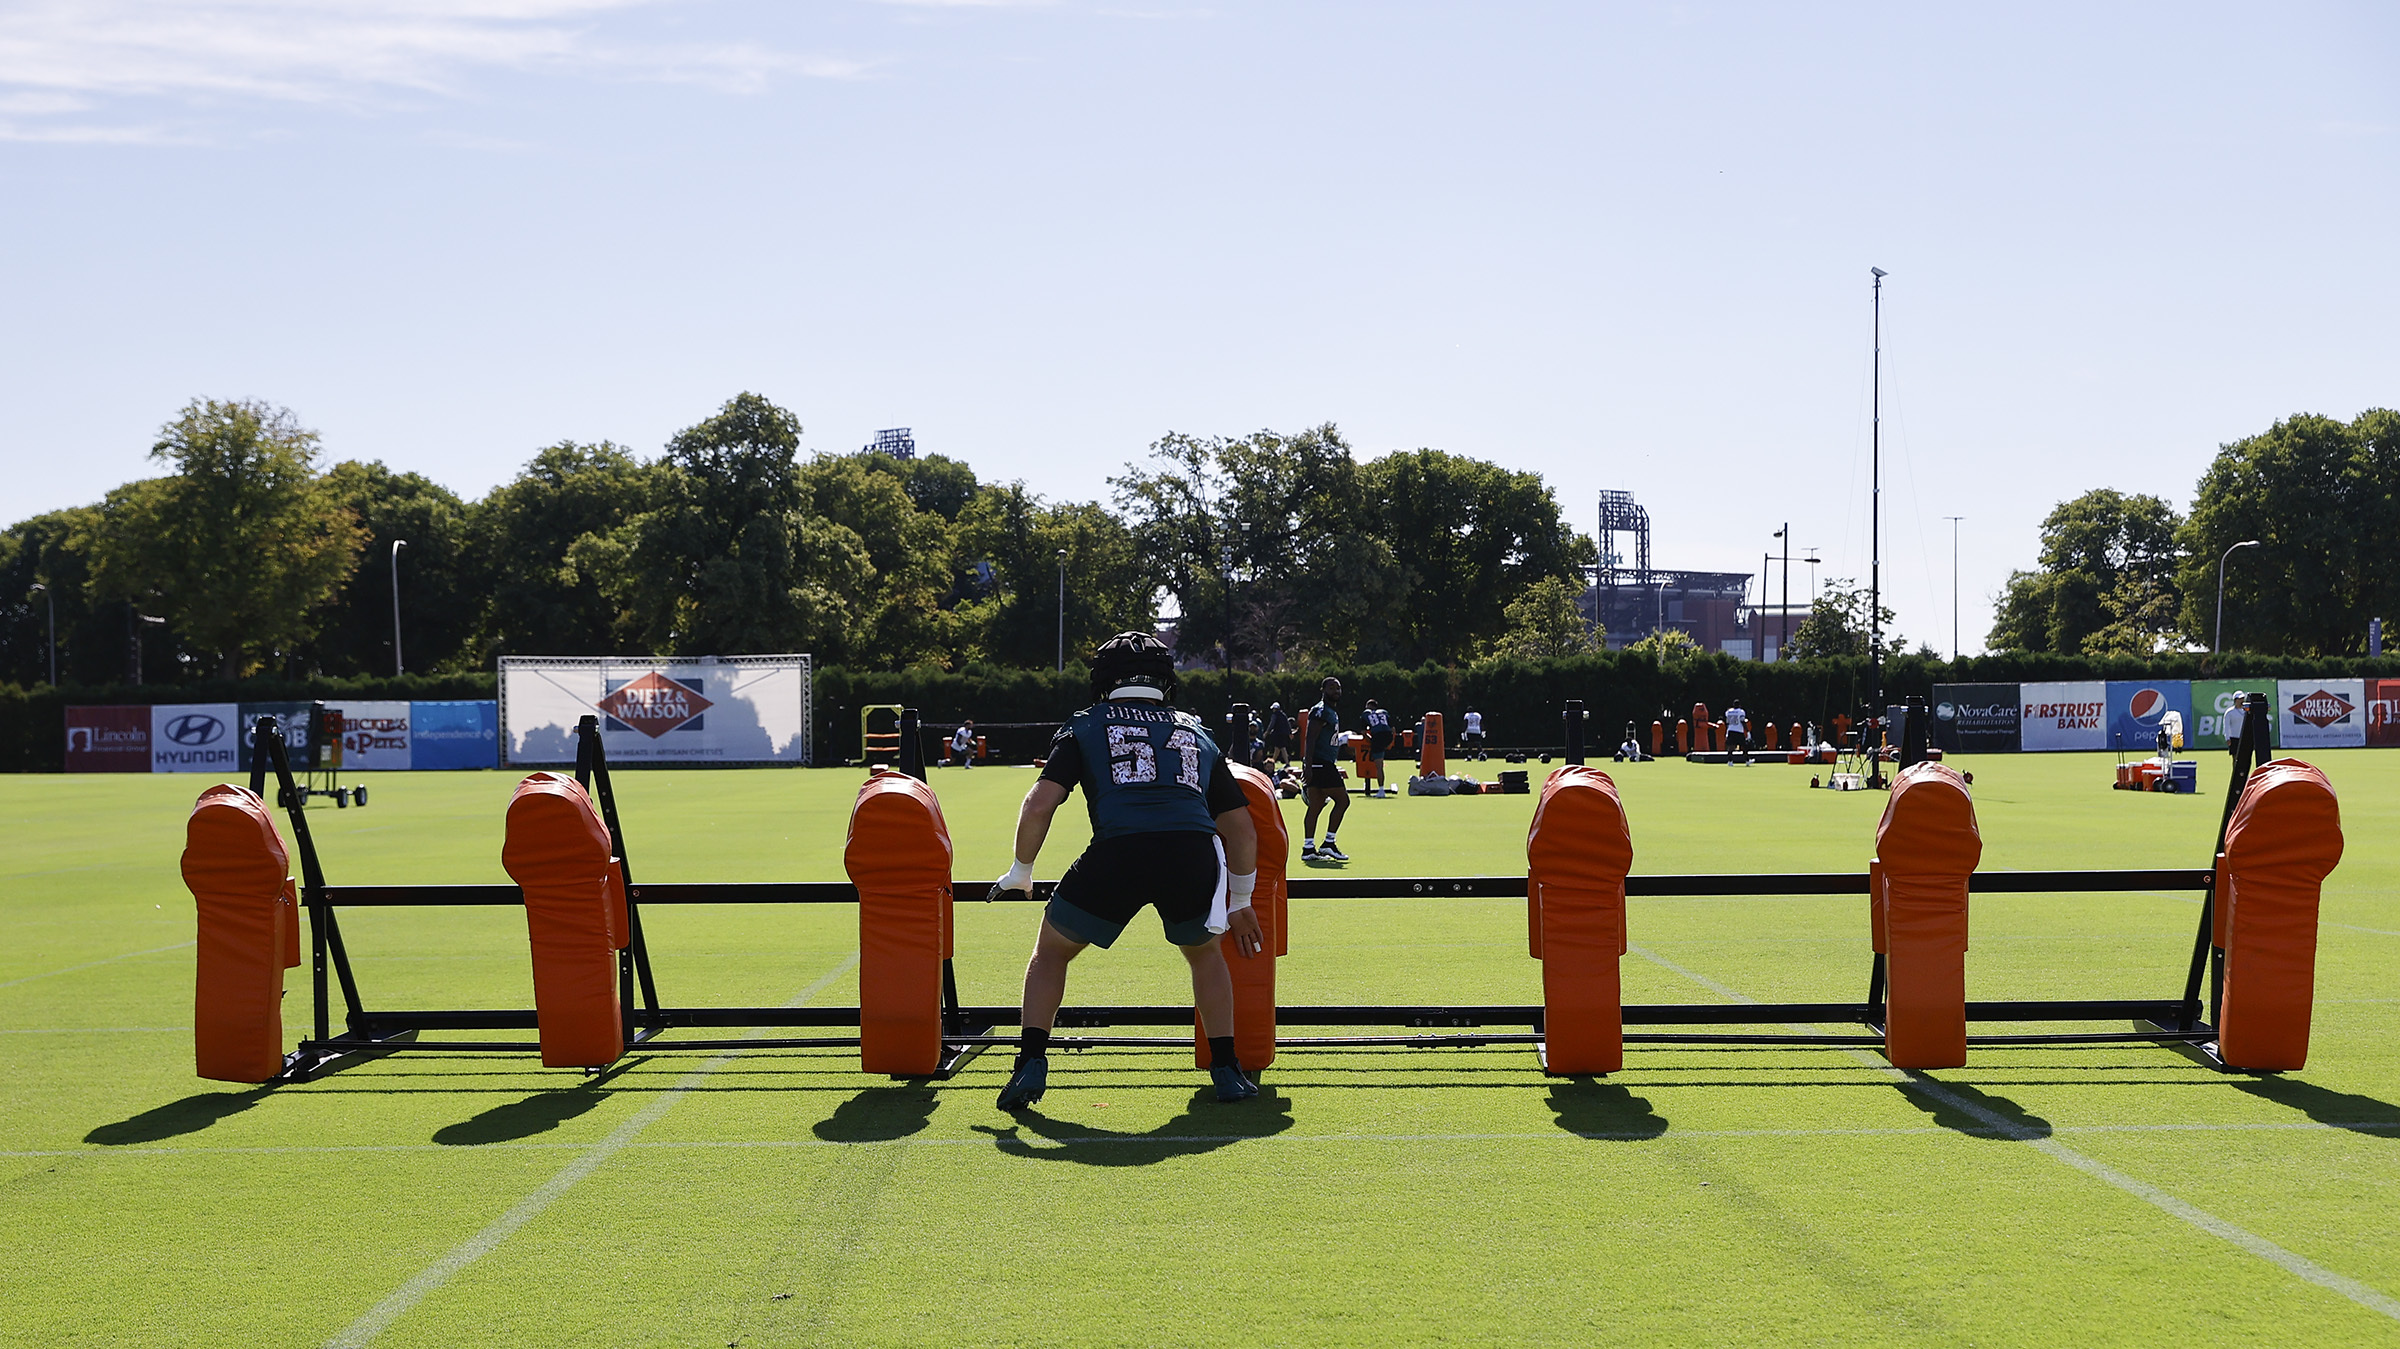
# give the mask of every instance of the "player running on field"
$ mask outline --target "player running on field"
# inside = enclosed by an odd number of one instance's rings
[[[1091,660],[1093,705],[1074,714],[1056,735],[1041,775],[1021,806],[1012,867],[993,888],[1025,891],[1054,814],[1075,786],[1084,788],[1093,841],[1060,880],[1047,906],[1023,985],[1020,1054],[997,1103],[1005,1110],[1031,1106],[1045,1094],[1049,1035],[1064,994],[1068,965],[1089,945],[1109,947],[1144,906],[1156,907],[1168,940],[1181,948],[1190,968],[1196,1005],[1210,1047],[1210,1071],[1219,1101],[1240,1101],[1258,1093],[1236,1061],[1233,980],[1216,936],[1230,929],[1244,958],[1256,957],[1264,943],[1250,900],[1255,883],[1256,836],[1245,794],[1198,718],[1168,705],[1178,685],[1169,649],[1149,635],[1127,631],[1100,645]]]
[[[1725,761],[1729,767],[1738,761],[1746,764],[1749,760],[1747,714],[1741,706],[1739,700],[1735,699],[1729,703],[1724,715],[1727,753]]]
[[[1309,709],[1304,764],[1307,805],[1302,860],[1320,859],[1344,863],[1351,859],[1337,848],[1336,836],[1351,800],[1338,761],[1338,747],[1342,744],[1338,708],[1343,688],[1338,680],[1328,677],[1321,682],[1319,703]],[[1328,798],[1334,802],[1321,849],[1315,842],[1317,820]]]

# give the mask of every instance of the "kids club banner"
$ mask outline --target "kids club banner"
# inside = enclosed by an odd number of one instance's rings
[[[2028,683],[2020,686],[2021,714],[2020,724],[2021,748],[2027,751],[2091,750],[2109,748],[2106,683],[2099,681]]]
[[[2191,682],[2175,680],[2171,681],[2110,681],[2105,685],[2110,747],[2147,754],[2156,751],[2158,734],[2168,712],[2178,713],[2187,748],[2190,744],[2195,719]]]
[[[2019,727],[2021,715],[2020,685],[2012,684],[1935,685],[1931,704],[1933,745],[1947,752],[2014,752],[2020,747]]]
[[[673,660],[597,657],[502,657],[499,704],[502,754],[511,765],[565,764],[574,762],[576,728],[582,716],[597,715],[606,752],[612,763],[808,763],[811,692],[810,659],[806,654]]]
[[[2367,744],[2366,680],[2358,679],[2279,681],[2276,702],[2279,746],[2300,748],[2355,747]]]

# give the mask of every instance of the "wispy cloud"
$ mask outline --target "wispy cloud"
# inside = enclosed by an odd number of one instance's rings
[[[864,62],[792,53],[750,41],[636,42],[611,33],[631,11],[662,8],[673,0],[15,0],[0,11],[0,139],[143,142],[174,138],[153,125],[132,126],[127,107],[140,102],[146,123],[161,122],[161,102],[189,114],[238,102],[272,102],[370,109],[424,98],[457,97],[476,74],[494,70],[572,74],[601,79],[679,83],[752,94],[785,77],[851,79],[871,73]]]

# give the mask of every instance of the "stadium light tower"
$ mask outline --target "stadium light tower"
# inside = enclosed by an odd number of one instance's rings
[[[53,688],[58,687],[55,636],[55,597],[45,583],[35,582],[27,594],[39,593],[43,595],[48,611],[47,645],[48,655],[49,684]]]
[[[2237,542],[2225,550],[2220,559],[2215,628],[2212,637],[2212,655],[2221,653],[2224,588],[2226,564],[2232,552],[2243,548],[2260,545],[2261,541],[2253,539]]]
[[[398,585],[397,562],[399,551],[407,545],[404,539],[394,539],[390,550],[391,594],[394,637],[395,678],[405,674],[401,640],[401,630]]]
[[[1058,566],[1058,611],[1057,666],[1058,672],[1063,675],[1064,663],[1064,610],[1067,549],[1059,548],[1056,554]]]

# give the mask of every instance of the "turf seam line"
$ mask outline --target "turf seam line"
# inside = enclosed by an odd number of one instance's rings
[[[1865,1050],[1854,1050],[1853,1056],[1886,1072],[1902,1086],[1983,1122],[2002,1138],[2023,1143],[2072,1168],[2147,1203],[2173,1217],[2271,1263],[2306,1282],[2320,1286],[2391,1319],[2400,1320],[2400,1301],[2362,1282],[2336,1272],[2160,1189],[2044,1136],[1954,1092],[1920,1072],[1890,1067]],[[1629,943],[1629,949],[1655,963],[1689,977],[1702,986],[1744,1004],[1758,1001]]]
[[[76,972],[143,956],[159,954],[196,946],[196,939],[156,948],[123,954],[60,969],[0,982],[0,990],[43,979]]]
[[[622,1151],[702,1080],[739,1057],[739,1049],[718,1055],[685,1075],[676,1085],[643,1108],[496,1219],[425,1268],[327,1343],[329,1349],[360,1349],[453,1276],[495,1248],[616,1153]],[[786,1006],[799,1007],[851,970],[859,959],[854,950],[830,971],[791,1000]]]

